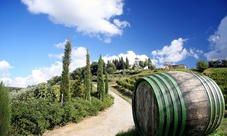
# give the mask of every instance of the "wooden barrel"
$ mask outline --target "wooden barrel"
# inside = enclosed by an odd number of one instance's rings
[[[139,135],[148,136],[171,136],[179,135],[192,136],[200,136],[209,134],[213,131],[219,126],[224,115],[225,109],[225,105],[223,96],[221,91],[217,84],[211,79],[205,76],[197,74],[182,72],[173,71],[165,73],[157,74],[147,77],[140,78],[135,84],[132,101],[132,105],[133,117],[136,128]]]

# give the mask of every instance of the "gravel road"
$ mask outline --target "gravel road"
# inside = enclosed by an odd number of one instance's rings
[[[44,133],[44,136],[115,136],[118,132],[122,131],[126,131],[134,126],[134,124],[132,114],[132,109],[130,104],[114,93],[110,91],[109,91],[111,95],[115,98],[114,103],[111,107],[104,111],[100,112],[98,116],[87,117],[87,118],[76,124],[70,124],[60,128]]]

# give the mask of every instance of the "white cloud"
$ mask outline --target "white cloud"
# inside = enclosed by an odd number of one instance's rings
[[[66,44],[67,40],[67,39],[63,42],[61,42],[59,43],[54,45],[58,48],[64,48]]]
[[[37,84],[42,82],[46,82],[48,80],[52,77],[57,75],[61,75],[62,69],[62,62],[60,61],[56,61],[55,63],[48,67],[43,67],[37,68],[31,71],[31,74],[26,77],[17,77],[13,79],[6,77],[1,78],[0,81],[3,81],[5,85],[17,87],[27,87],[28,85],[32,85]],[[72,48],[71,56],[70,73],[78,67],[81,67],[86,65],[86,48],[82,47],[74,47],[75,48]]]
[[[167,46],[165,46],[160,50],[155,50],[150,53],[154,56],[153,57],[154,61],[159,64],[162,64],[166,62],[175,63],[185,59],[186,57],[191,56],[192,56],[197,59],[199,58],[199,54],[203,53],[202,52],[201,50],[190,49],[189,51],[185,48],[183,46],[185,41],[186,43],[187,39],[178,38],[180,39],[176,39],[171,42],[171,45]]]
[[[105,63],[107,63],[108,59],[109,60],[119,59],[119,57],[123,57],[124,60],[126,60],[126,56],[128,58],[130,66],[131,65],[133,65],[135,61],[135,58],[139,58],[138,59],[143,61],[149,58],[147,57],[149,56],[143,55],[145,54],[140,55],[136,55],[133,51],[127,51],[127,53],[126,54],[122,53],[120,53],[117,57],[116,55],[110,56],[108,54],[102,57]]]
[[[0,62],[0,75],[5,77],[6,76],[10,75],[9,74],[9,69],[13,68],[7,61],[3,60],[1,61]]]
[[[53,58],[62,59],[62,56],[65,54],[62,53],[60,54],[48,54],[48,57]]]
[[[62,63],[59,61],[57,61],[49,67],[43,67],[36,69],[32,70],[30,75],[29,75],[26,77],[17,77],[13,79],[6,77],[1,78],[1,81],[3,81],[5,85],[16,87],[27,87],[28,85],[32,85],[37,84],[43,82],[45,82],[53,76],[60,75],[62,70]]]
[[[76,27],[77,31],[87,35],[94,36],[105,41],[111,37],[117,35],[123,35],[123,28],[131,25],[126,21],[119,21],[119,19],[114,19],[114,22],[110,21],[115,17],[123,14],[123,7],[124,5],[123,0],[94,0],[96,1],[90,0],[69,0],[65,1],[57,0],[20,0],[27,6],[29,11],[34,14],[47,14],[52,22],[58,24],[62,24],[68,27]],[[99,38],[102,34],[103,38]]]
[[[72,49],[71,56],[71,60],[70,71],[72,71],[76,69],[78,67],[82,67],[86,65],[86,56],[87,52],[85,47],[75,47],[73,48]]]
[[[218,30],[212,35],[209,37],[208,41],[210,42],[210,46],[212,50],[209,52],[204,54],[204,55],[207,59],[208,60],[226,59],[227,59],[227,53],[226,55],[227,49],[227,16],[225,16],[221,21],[220,25],[218,26]]]

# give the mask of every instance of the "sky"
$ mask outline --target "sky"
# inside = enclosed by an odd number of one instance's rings
[[[197,60],[208,60],[227,59],[227,0],[208,0],[204,1],[192,0],[188,1],[184,0],[174,0],[170,1],[160,0],[80,0],[20,0],[15,1],[5,0],[0,0],[0,79],[6,86],[21,87],[25,87],[43,82],[45,82],[52,77],[57,75],[61,75],[62,67],[62,57],[66,40],[70,37],[72,48],[70,70],[71,72],[77,68],[85,66],[86,61],[86,47],[90,51],[91,62],[98,60],[100,53],[105,62],[122,56],[124,59],[128,57],[130,64],[133,64],[136,57],[143,61],[149,57],[157,67],[162,67],[165,62],[173,64],[184,64],[189,68],[195,68]]]

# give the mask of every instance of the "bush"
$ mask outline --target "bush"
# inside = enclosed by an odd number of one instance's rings
[[[1,81],[0,86],[0,135],[3,136],[1,135],[6,135],[9,129],[10,123],[11,112],[10,109],[10,100],[8,90],[3,84]]]
[[[13,99],[11,104],[13,108],[12,109],[11,127],[9,135],[41,135],[48,129],[52,129],[56,126],[61,126],[65,125],[70,122],[77,123],[83,119],[84,117],[89,116],[97,115],[99,110],[103,110],[112,105],[114,100],[112,96],[107,95],[105,101],[103,102],[93,96],[89,102],[84,99],[78,97],[71,100],[73,101],[64,102],[62,106],[58,101],[52,101],[52,99],[47,99],[41,98],[35,99],[31,93],[25,93],[20,96]],[[49,97],[44,97],[47,98]]]
[[[201,60],[196,63],[197,69],[197,70],[201,72],[205,71],[208,67],[208,65],[205,60]]]

